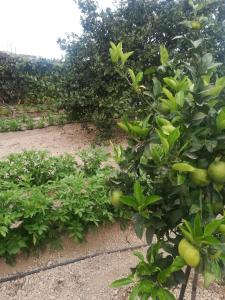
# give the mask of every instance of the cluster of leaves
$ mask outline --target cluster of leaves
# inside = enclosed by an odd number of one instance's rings
[[[183,266],[196,267],[196,272],[203,273],[206,287],[214,280],[223,280],[225,272],[224,221],[225,190],[224,185],[225,181],[224,110],[224,99],[225,79],[222,64],[217,62],[209,51],[208,41],[204,39],[206,30],[211,26],[211,20],[203,15],[214,4],[221,1],[189,1],[189,14],[187,19],[181,22],[191,31],[176,37],[182,44],[184,40],[188,48],[182,56],[170,56],[166,46],[160,46],[160,66],[153,72],[149,83],[125,66],[119,54],[117,62],[113,59],[117,55],[113,55],[120,47],[111,44],[110,56],[122,75],[129,83],[134,92],[149,104],[145,111],[148,117],[144,120],[139,117],[134,121],[124,120],[117,125],[130,135],[127,149],[114,146],[116,157],[121,169],[120,173],[112,181],[117,190],[121,189],[125,195],[120,198],[121,203],[130,208],[134,214],[136,232],[141,238],[145,228],[147,240],[152,243],[152,235],[156,234],[157,242],[148,247],[147,262],[142,255],[138,254],[140,262],[133,271],[130,277],[114,283],[114,286],[133,283],[134,287],[131,294],[130,299],[176,299],[168,289],[177,286],[184,277]],[[178,251],[178,245],[184,236],[186,246]],[[177,52],[183,50],[178,47]],[[137,73],[142,75],[142,70]]]
[[[53,60],[28,56],[16,55],[10,55],[0,51],[0,78],[1,82],[0,91],[0,103],[12,103],[18,101],[25,101],[27,100],[38,103],[43,102],[47,102],[58,99],[62,95],[61,88],[62,75],[61,77],[62,62]]]
[[[43,116],[38,119],[36,119],[30,116],[25,114],[19,117],[13,118],[4,118],[0,119],[0,132],[18,131],[30,129],[43,128],[48,126],[59,125],[63,125],[69,122],[68,117],[66,114],[62,113],[55,114],[51,113],[47,114],[41,115]]]
[[[143,84],[148,83],[151,75],[159,64],[158,51],[160,44],[164,44],[174,57],[184,58],[186,54],[185,50],[189,42],[184,39],[173,39],[179,32],[186,36],[188,29],[179,23],[184,21],[191,10],[187,0],[176,1],[172,0],[167,1],[125,0],[117,1],[117,7],[113,10],[109,9],[101,11],[94,0],[77,0],[82,16],[81,21],[83,28],[83,33],[80,37],[73,34],[59,40],[61,48],[66,51],[64,88],[66,94],[61,105],[76,119],[84,119],[93,120],[105,134],[112,128],[113,120],[118,118],[124,113],[131,115],[142,115],[148,108],[148,102],[143,99],[142,94],[137,94],[127,86],[126,82],[117,77],[117,73],[121,71],[112,67],[108,54],[108,45],[110,41],[122,41],[126,48],[134,50],[134,54],[129,58],[129,63],[139,71],[145,68]],[[208,26],[202,28],[203,34],[206,39],[207,45],[218,59],[224,59],[224,35],[224,24],[225,8],[224,1],[211,1],[207,8],[201,10],[208,18]],[[118,59],[114,56],[114,62]]]
[[[63,178],[68,175],[73,174],[76,170],[74,160],[71,156],[67,155],[60,157],[49,156],[48,152],[42,151],[37,152],[33,151],[25,151],[18,154],[11,154],[4,160],[0,161],[0,185],[2,190],[4,184],[8,184],[10,183],[17,184],[20,186],[30,186],[34,185],[38,186],[43,184]]]
[[[107,221],[112,222],[118,218],[123,219],[123,214],[118,209],[114,210],[109,201],[108,192],[105,182],[114,170],[108,167],[95,170],[95,174],[87,175],[75,162],[74,158],[68,155],[57,157],[53,157],[45,152],[39,152],[29,151],[18,154],[12,154],[7,159],[0,161],[0,256],[5,258],[8,262],[12,262],[18,253],[25,252],[29,253],[33,249],[37,249],[51,242],[53,246],[60,246],[60,236],[66,234],[78,241],[83,240],[88,229]]]
[[[82,160],[82,170],[88,175],[94,175],[102,166],[102,162],[107,161],[108,157],[108,154],[101,148],[91,148],[91,152],[90,149],[86,150],[83,150],[79,152],[79,155]]]

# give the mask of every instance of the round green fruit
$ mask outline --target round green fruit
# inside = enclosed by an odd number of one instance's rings
[[[170,110],[167,104],[165,103],[160,103],[158,107],[158,111],[163,114],[165,115],[170,113]]]
[[[190,178],[193,184],[197,185],[198,186],[207,186],[210,182],[209,178],[208,177],[208,173],[206,169],[195,169],[194,171],[190,173]]]
[[[225,162],[221,161],[216,161],[212,163],[211,163],[208,169],[208,175],[211,180],[216,183],[222,184],[225,183]]]
[[[179,244],[178,249],[179,255],[183,258],[187,265],[188,265],[194,268],[198,266],[200,262],[200,254],[198,250],[193,246],[185,239],[182,239]]]
[[[221,224],[219,227],[219,231],[224,234],[225,234],[225,224]]]
[[[120,207],[121,205],[120,199],[122,195],[122,192],[120,190],[116,190],[112,192],[111,199],[111,204],[115,207]]]
[[[191,25],[192,29],[198,30],[201,29],[201,23],[198,21],[195,20],[191,22]]]

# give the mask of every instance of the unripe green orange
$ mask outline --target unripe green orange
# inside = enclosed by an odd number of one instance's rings
[[[199,249],[197,249],[189,243],[186,239],[182,239],[179,244],[178,249],[179,255],[183,258],[187,265],[188,265],[194,268],[198,266],[200,262],[200,254],[198,250]]]
[[[195,169],[194,171],[190,173],[190,178],[192,182],[193,183],[198,186],[207,186],[210,182],[208,175],[208,173],[206,169]]]
[[[198,30],[201,29],[201,23],[198,21],[195,20],[191,22],[191,25],[192,29]]]
[[[120,197],[121,199],[122,193],[120,190],[116,190],[112,192],[111,198],[111,202],[113,206],[117,207],[117,208],[121,206]]]
[[[219,227],[219,231],[224,234],[225,234],[225,224],[221,224]]]
[[[209,177],[213,182],[221,184],[225,183],[225,162],[221,161],[213,161],[215,162],[211,163],[208,169],[208,173]]]

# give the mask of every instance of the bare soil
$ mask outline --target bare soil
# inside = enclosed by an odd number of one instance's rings
[[[91,143],[93,143],[96,137],[96,131],[93,126],[89,125],[90,129],[89,131],[83,128],[82,124],[74,123],[76,124],[69,124],[62,126],[53,126],[41,129],[28,130],[24,131],[14,132],[0,133],[0,158],[4,157],[11,153],[20,152],[24,150],[46,150],[55,155],[59,155],[65,153],[73,154],[77,151],[81,149],[89,147]]]

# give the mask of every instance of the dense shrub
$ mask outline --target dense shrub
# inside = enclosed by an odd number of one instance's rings
[[[46,102],[53,99],[57,100],[61,95],[61,76],[62,62],[56,60],[52,60],[30,56],[20,55],[14,55],[0,52],[0,103],[9,103],[27,101],[38,103]]]

